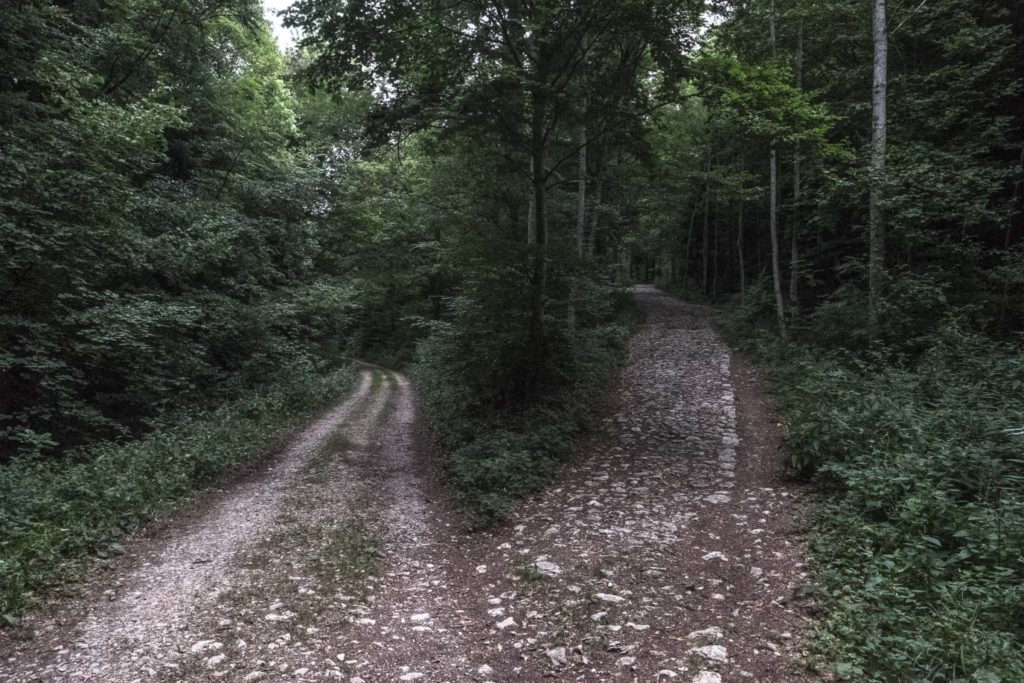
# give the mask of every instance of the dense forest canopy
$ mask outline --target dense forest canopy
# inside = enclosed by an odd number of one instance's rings
[[[1014,0],[758,0],[707,3],[700,0],[402,1],[296,0],[282,18],[301,40],[282,54],[257,0],[12,0],[0,21],[0,487],[11,502],[1,522],[3,612],[20,610],[24,590],[51,580],[54,558],[99,551],[156,510],[119,507],[97,532],[77,530],[52,509],[86,488],[98,453],[159,437],[249,395],[281,396],[275,417],[316,405],[326,377],[357,359],[410,368],[454,487],[476,524],[498,520],[515,500],[545,483],[616,369],[632,322],[623,286],[646,281],[728,311],[723,330],[776,368],[787,413],[792,471],[834,485],[838,501],[820,537],[821,583],[835,598],[820,646],[850,674],[877,680],[1011,680],[1024,675],[1024,480],[1016,429],[1024,423],[1024,8]],[[186,455],[166,459],[198,481],[241,457],[197,465]],[[934,636],[901,636],[923,624],[942,624]],[[956,633],[968,633],[961,653],[949,651]]]
[[[771,261],[768,225],[776,213],[785,319],[835,315],[837,337],[867,340],[870,332],[862,299],[869,178],[871,73],[870,7],[862,3],[738,3],[709,29],[701,3],[421,4],[303,0],[290,8],[285,21],[301,29],[302,49],[280,56],[256,2],[20,4],[4,24],[4,451],[53,451],[134,432],[175,402],[217,401],[280,362],[320,361],[372,334],[354,315],[407,320],[399,337],[415,338],[406,314],[441,319],[441,299],[462,292],[491,268],[513,268],[520,277],[503,282],[527,300],[528,361],[516,374],[539,391],[550,336],[591,300],[584,293],[618,267],[636,278],[675,280],[715,298],[757,286]],[[904,340],[908,329],[923,335],[953,307],[996,334],[1012,333],[1021,327],[1020,18],[1012,4],[945,3],[891,8],[888,149],[885,177],[886,269],[879,335]],[[774,213],[768,202],[772,149],[778,157]]]

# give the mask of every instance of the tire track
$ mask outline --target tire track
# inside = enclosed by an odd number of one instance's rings
[[[229,573],[233,557],[270,527],[277,505],[308,459],[315,454],[336,427],[368,400],[373,374],[365,369],[354,393],[309,426],[260,477],[239,484],[183,533],[167,540],[159,550],[121,581],[120,595],[108,595],[85,605],[73,605],[65,610],[65,620],[84,610],[86,615],[70,628],[44,624],[38,629],[47,634],[45,641],[35,644],[26,657],[13,656],[6,664],[10,671],[0,672],[1,681],[57,681],[72,680],[105,683],[139,680],[157,675],[188,638],[195,605],[206,603],[230,587]],[[38,646],[49,640],[50,652],[40,652]]]

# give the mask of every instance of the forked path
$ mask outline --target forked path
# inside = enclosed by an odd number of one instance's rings
[[[756,378],[734,359],[710,326],[705,311],[641,286],[633,291],[648,320],[632,341],[617,393],[598,422],[581,438],[572,461],[550,489],[520,506],[507,524],[490,532],[466,534],[452,510],[435,495],[434,474],[416,440],[414,398],[404,376],[367,367],[353,396],[318,420],[264,472],[235,485],[157,533],[128,544],[129,554],[109,571],[95,573],[87,585],[91,596],[63,601],[28,620],[35,637],[22,641],[0,632],[0,681],[91,681],[108,683],[198,681],[538,681],[797,681],[806,678],[800,663],[803,608],[793,597],[804,577],[798,524],[803,507],[798,494],[779,478],[778,430]]]

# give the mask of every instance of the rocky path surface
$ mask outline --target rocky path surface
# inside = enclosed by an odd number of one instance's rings
[[[414,395],[404,376],[368,367],[352,396],[313,424],[264,472],[232,488],[154,537],[129,544],[129,558],[89,582],[91,597],[68,601],[29,619],[34,638],[22,641],[0,632],[0,682],[92,681],[105,683],[223,681],[448,681],[797,681],[811,678],[802,666],[801,636],[805,609],[794,597],[804,577],[799,533],[800,495],[779,479],[777,428],[755,375],[736,361],[710,327],[706,312],[645,287],[634,291],[649,320],[633,340],[616,398],[577,446],[575,457],[550,489],[520,507],[508,524],[486,533],[466,534],[451,508],[436,493],[436,479],[416,441]]]
[[[566,477],[514,515],[509,528],[483,541],[474,556],[487,566],[486,580],[478,581],[478,612],[488,610],[491,629],[477,647],[489,651],[495,680],[632,681],[682,681],[698,683],[725,681],[795,681],[808,679],[800,637],[806,608],[793,602],[804,577],[799,529],[802,506],[797,492],[781,480],[778,448],[780,435],[762,388],[750,370],[737,362],[709,324],[708,310],[673,299],[648,286],[633,290],[648,320],[632,341],[619,390],[603,420],[581,440]]]

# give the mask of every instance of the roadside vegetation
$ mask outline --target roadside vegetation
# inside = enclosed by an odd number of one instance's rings
[[[105,442],[81,451],[72,459],[23,458],[0,468],[0,500],[4,501],[0,523],[0,612],[8,623],[15,624],[21,609],[37,592],[74,578],[96,558],[104,559],[120,551],[122,536],[170,510],[199,487],[214,482],[217,476],[271,453],[315,413],[341,398],[349,390],[354,373],[348,368],[329,373],[294,373],[287,383],[262,387],[258,394],[222,404],[211,410],[180,415],[139,438],[125,443]]]
[[[1024,436],[1019,428],[1024,424],[1024,358],[1018,346],[973,332],[962,316],[942,316],[910,353],[904,345],[876,343],[866,349],[840,348],[825,341],[835,334],[834,324],[811,320],[794,326],[794,339],[786,344],[770,331],[774,323],[766,288],[726,313],[722,325],[728,336],[767,368],[786,427],[786,456],[792,475],[816,481],[823,505],[815,512],[811,548],[815,582],[811,588],[825,615],[816,628],[819,653],[847,680],[950,680],[1013,681],[1024,676],[1021,640],[1024,611]]]

